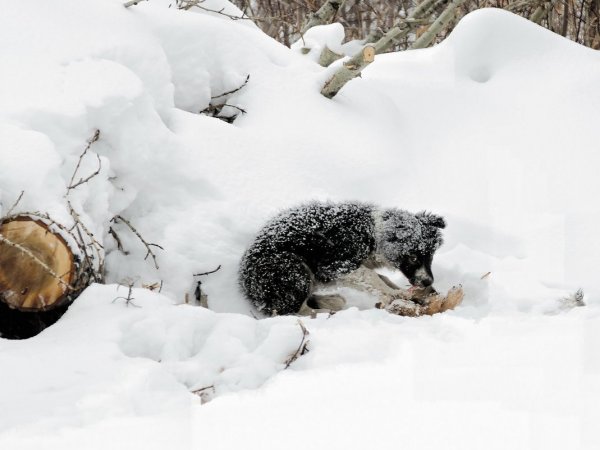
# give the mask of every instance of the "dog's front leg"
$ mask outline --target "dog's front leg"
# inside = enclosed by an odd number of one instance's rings
[[[369,293],[377,297],[379,303],[382,303],[384,307],[389,304],[394,300],[399,298],[409,300],[411,296],[407,290],[402,289],[397,286],[386,277],[377,273],[372,269],[361,265],[357,270],[342,276],[335,281],[335,284],[340,287],[345,287]]]

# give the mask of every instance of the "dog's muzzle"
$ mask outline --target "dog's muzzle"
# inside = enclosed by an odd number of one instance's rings
[[[416,270],[414,277],[410,281],[414,286],[423,287],[430,287],[433,283],[434,279],[431,273],[423,266]]]

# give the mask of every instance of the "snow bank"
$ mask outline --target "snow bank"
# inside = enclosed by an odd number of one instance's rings
[[[27,341],[0,341],[3,372],[0,396],[5,407],[0,424],[0,442],[32,435],[32,442],[58,435],[77,438],[79,428],[98,430],[117,425],[119,420],[139,418],[141,422],[166,421],[169,427],[178,426],[173,420],[185,420],[194,405],[220,394],[259,387],[271,376],[285,367],[287,361],[296,351],[303,334],[294,317],[258,321],[243,315],[217,314],[203,308],[174,304],[171,300],[144,289],[134,289],[129,303],[127,287],[113,285],[105,286],[95,285],[88,288],[56,325]],[[16,448],[7,444],[5,448]]]
[[[212,448],[265,448],[271,442],[288,447],[402,447],[491,448],[596,448],[595,424],[600,416],[597,405],[598,300],[600,292],[594,272],[600,261],[596,175],[600,63],[597,52],[584,49],[522,19],[494,9],[469,14],[446,41],[436,48],[381,56],[331,102],[318,93],[331,71],[267,38],[252,25],[212,15],[173,10],[166,2],[145,2],[125,10],[119,1],[4,1],[0,23],[0,188],[1,214],[26,190],[18,210],[41,210],[66,223],[69,219],[64,193],[87,139],[99,128],[100,140],[90,149],[102,158],[101,174],[69,194],[70,200],[106,247],[108,282],[164,283],[163,296],[134,290],[136,308],[114,298],[126,294],[124,288],[93,286],[82,295],[58,324],[27,342],[0,341],[2,372],[0,434],[1,448],[189,448],[209,443]],[[426,208],[447,217],[446,242],[433,265],[439,291],[462,282],[467,296],[457,311],[430,318],[408,319],[390,316],[382,311],[349,309],[329,319],[304,320],[311,334],[310,353],[281,373],[286,358],[297,349],[301,335],[295,318],[251,319],[249,306],[238,291],[236,276],[240,257],[259,227],[278,210],[308,199],[360,200],[417,211]],[[116,228],[129,255],[122,254],[108,233],[109,221],[117,213],[129,219],[148,241],[162,245],[157,268],[144,259],[146,249],[124,228]],[[226,99],[229,104],[247,110],[231,125],[197,113],[222,93],[239,87],[249,74],[248,85]],[[194,285],[193,275],[219,266],[223,269],[201,280],[212,310],[245,315],[215,313],[179,304]],[[560,299],[582,286],[589,307],[562,312]],[[211,386],[219,396],[205,406],[190,391]],[[96,157],[82,160],[81,174],[97,169]],[[399,283],[406,283],[398,273],[387,273]],[[368,308],[368,298],[353,301]]]

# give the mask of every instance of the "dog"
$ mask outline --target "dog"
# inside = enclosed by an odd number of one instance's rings
[[[369,290],[393,292],[400,289],[386,278],[375,273],[373,269],[383,266],[388,266],[400,270],[414,287],[430,288],[434,281],[431,266],[434,253],[443,243],[441,231],[446,225],[442,217],[427,212],[413,213],[395,208],[381,209],[371,204],[352,202],[340,203],[312,202],[286,210],[269,221],[260,231],[242,257],[239,273],[239,281],[242,291],[258,310],[268,315],[280,315],[297,314],[307,310],[318,309],[339,310],[345,305],[344,299],[338,296],[319,297],[313,293],[319,284],[343,281],[347,285]]]

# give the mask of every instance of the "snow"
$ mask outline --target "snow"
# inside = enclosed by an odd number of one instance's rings
[[[23,189],[25,193],[15,212],[37,210],[69,223],[65,192],[87,140],[99,129],[101,139],[90,148],[101,157],[101,173],[69,194],[70,201],[106,248],[107,286],[90,286],[58,323],[26,342],[0,340],[0,448],[50,448],[277,448],[516,448],[598,448],[600,312],[596,269],[600,263],[598,151],[599,55],[508,13],[487,8],[467,15],[445,42],[431,49],[383,55],[330,101],[318,93],[332,71],[266,37],[253,24],[203,12],[177,11],[166,2],[145,2],[125,10],[117,0],[4,1],[0,18],[0,213],[5,214]],[[299,346],[303,334],[294,316],[255,320],[237,285],[237,267],[244,251],[263,224],[282,209],[310,200],[360,200],[411,211],[429,210],[446,217],[445,244],[436,254],[433,270],[440,292],[461,282],[467,296],[458,310],[413,320],[368,308],[368,301],[357,295],[355,306],[332,317],[305,318],[310,351],[284,370],[286,362]],[[124,225],[114,225],[130,255],[121,254],[107,231],[115,214],[128,218],[149,242],[158,243],[158,270],[145,257],[146,250]],[[248,85],[227,97],[227,103],[247,110],[231,124],[198,114],[214,97],[240,86],[250,74]],[[180,303],[195,287],[193,274],[218,267],[222,270],[201,279],[212,311]],[[120,299],[128,290],[115,283],[151,284],[163,280],[162,295],[135,288],[133,306]],[[583,287],[587,306],[566,310],[561,300]],[[83,159],[79,174],[91,174],[98,166],[94,155]],[[340,36],[334,27],[315,36],[316,46]],[[189,392],[211,386],[203,398]],[[385,273],[399,283],[406,283],[398,273]]]

